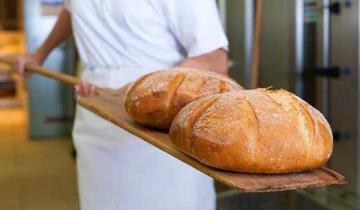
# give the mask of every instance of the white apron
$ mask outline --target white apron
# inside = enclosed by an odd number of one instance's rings
[[[212,179],[131,134],[88,111],[78,105],[73,133],[74,142],[77,152],[77,167],[79,186],[81,210],[215,210],[215,194]],[[100,87],[107,87],[116,88],[136,79],[147,71],[127,68],[122,69],[96,68],[94,69],[85,69],[82,75],[82,79],[90,82]]]

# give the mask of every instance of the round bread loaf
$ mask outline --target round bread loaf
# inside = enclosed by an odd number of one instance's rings
[[[331,128],[326,120],[320,112],[304,101],[293,94],[284,90],[255,89],[214,95],[199,99],[185,106],[178,114],[173,121],[170,130],[171,139],[178,149],[205,164],[220,169],[239,172],[254,173],[277,174],[303,171],[316,168],[325,164],[331,155],[333,143]]]
[[[152,127],[166,129],[170,127],[171,122],[178,112],[186,105],[194,100],[207,95],[240,90],[244,89],[241,86],[231,79],[226,76],[208,71],[191,69],[177,68],[171,68],[171,69],[154,72],[143,76],[133,83],[127,91],[125,99],[125,108],[129,115],[138,123]]]

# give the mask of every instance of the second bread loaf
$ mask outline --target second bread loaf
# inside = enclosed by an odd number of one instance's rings
[[[125,108],[129,115],[137,122],[141,124],[156,128],[167,129],[175,116],[183,107],[194,100],[207,95],[232,91],[242,90],[243,88],[233,80],[226,76],[204,70],[200,70],[181,68],[171,68],[171,69],[154,72],[143,76],[133,83],[127,91],[125,99]]]

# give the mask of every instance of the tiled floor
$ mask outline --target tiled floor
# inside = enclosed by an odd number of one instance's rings
[[[79,210],[76,176],[75,163],[71,156],[71,141],[67,139],[30,140],[26,139],[26,118],[22,109],[0,109],[0,210]]]

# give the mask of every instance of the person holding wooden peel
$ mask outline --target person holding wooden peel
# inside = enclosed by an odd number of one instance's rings
[[[41,47],[35,53],[18,57],[15,66],[19,73],[28,76],[24,68],[27,63],[41,64],[55,47],[73,34],[75,38],[81,61],[84,67],[81,78],[86,83],[76,86],[76,93],[83,97],[94,95],[96,87],[118,88],[149,72],[174,66],[179,66],[206,69],[227,74],[227,39],[222,29],[215,0],[137,0],[133,1],[123,0],[88,1],[84,0],[71,0],[65,2],[65,7],[51,33]],[[77,107],[73,136],[78,155],[77,162],[81,209],[86,210],[215,210],[215,194],[212,180],[194,169],[151,146],[129,133],[113,125],[81,107]]]

